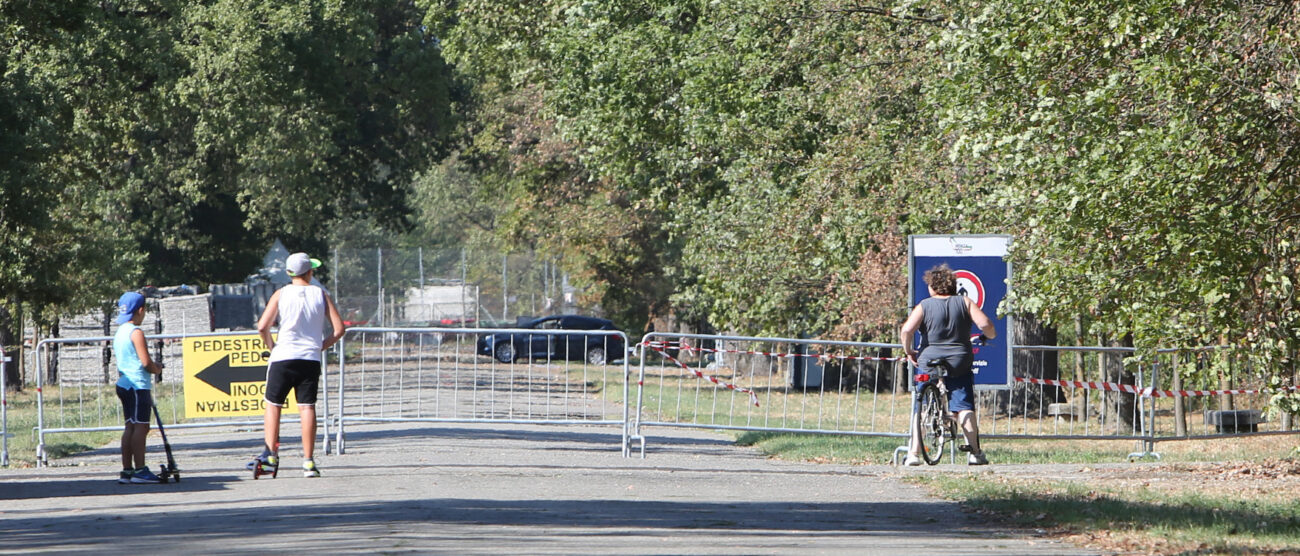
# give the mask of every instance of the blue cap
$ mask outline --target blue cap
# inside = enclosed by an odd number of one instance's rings
[[[144,296],[134,291],[130,291],[123,294],[118,301],[118,315],[116,319],[116,324],[123,324],[131,320],[135,312],[139,309],[144,306],[145,302]]]

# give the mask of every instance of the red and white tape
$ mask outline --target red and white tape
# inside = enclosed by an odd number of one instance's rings
[[[1104,382],[1092,382],[1015,377],[1016,381],[1029,383],[1087,389],[1122,392],[1140,395],[1144,397],[1163,398],[1198,397],[1234,394],[1256,394],[1266,391],[1261,389],[1198,390],[1158,390],[1151,388],[1143,388],[1134,385]],[[1285,391],[1293,391],[1300,390],[1300,387],[1293,386],[1281,389]]]
[[[662,342],[643,342],[643,345],[649,347],[657,352],[662,356],[687,371],[692,373],[699,378],[704,379],[731,390],[748,394],[751,402],[755,407],[759,406],[759,402],[755,392],[749,389],[738,386],[724,381],[691,368],[666,352],[667,345]],[[640,381],[638,385],[644,385]]]
[[[726,353],[759,355],[780,358],[791,358],[802,357],[815,358],[823,361],[836,360],[877,361],[898,361],[905,358],[899,357],[886,357],[854,356],[823,354],[811,354],[734,350],[698,347],[686,345],[677,345],[664,342],[652,342],[645,343],[654,349],[662,348],[704,353]]]

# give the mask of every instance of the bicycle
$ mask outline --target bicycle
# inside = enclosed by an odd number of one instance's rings
[[[914,414],[913,431],[920,436],[920,455],[927,464],[936,465],[941,459],[945,445],[956,440],[959,433],[956,422],[948,413],[949,395],[943,380],[952,370],[946,360],[937,358],[928,360],[927,367],[931,371],[917,375],[917,382],[921,384],[918,396],[918,409]],[[962,444],[961,451],[969,452],[971,447]]]
[[[913,428],[914,434],[920,435],[920,456],[929,465],[936,465],[941,459],[945,445],[965,438],[958,429],[956,419],[951,416],[949,410],[949,395],[943,378],[948,376],[953,370],[945,358],[933,358],[927,360],[926,368],[930,371],[916,375],[916,382],[920,383],[918,394],[918,408],[913,417]],[[962,443],[957,445],[959,451],[968,453],[972,451],[971,445]],[[978,339],[982,347],[988,343],[982,334]]]

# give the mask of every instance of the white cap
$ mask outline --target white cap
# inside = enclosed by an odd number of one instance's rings
[[[286,262],[286,270],[289,276],[298,276],[304,274],[310,270],[320,267],[322,263],[319,260],[311,258],[305,253],[295,253],[289,256]]]

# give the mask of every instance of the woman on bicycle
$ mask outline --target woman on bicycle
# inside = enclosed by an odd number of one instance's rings
[[[946,263],[926,271],[923,278],[928,287],[930,297],[921,301],[913,310],[901,329],[901,339],[909,361],[923,371],[930,370],[918,363],[943,358],[953,371],[943,380],[950,396],[949,411],[955,414],[970,450],[968,465],[984,465],[988,462],[980,447],[977,417],[975,413],[974,375],[972,371],[973,355],[970,333],[972,325],[978,326],[985,338],[991,339],[997,336],[992,320],[968,297],[957,294],[955,273]],[[905,465],[920,465],[920,436],[913,432]],[[922,335],[920,351],[912,347],[915,333],[919,330]]]

